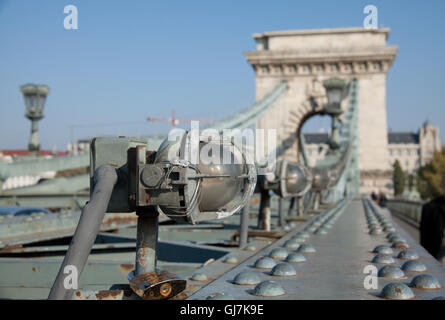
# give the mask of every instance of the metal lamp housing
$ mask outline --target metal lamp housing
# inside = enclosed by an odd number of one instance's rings
[[[247,202],[253,193],[255,188],[257,175],[255,166],[248,158],[247,154],[242,152],[231,139],[221,135],[213,138],[209,141],[206,137],[197,137],[197,146],[193,140],[190,133],[184,133],[182,137],[173,141],[165,140],[158,149],[155,159],[154,164],[168,163],[182,168],[184,174],[183,177],[187,183],[183,196],[184,200],[182,205],[159,205],[159,210],[170,218],[177,220],[185,220],[192,224],[201,221],[225,218],[240,210]],[[196,162],[190,161],[197,155],[201,154],[203,150],[220,150],[219,154],[212,155],[210,151],[211,161],[207,163],[198,157]],[[229,155],[230,163],[223,163]]]
[[[325,110],[326,113],[333,116],[339,115],[342,113],[341,106],[341,102],[346,96],[348,91],[348,87],[345,80],[337,78],[331,78],[323,82],[323,86],[325,87],[328,101]]]
[[[263,183],[262,188],[266,189],[270,189],[274,191],[274,193],[283,198],[294,197],[298,197],[306,193],[312,187],[312,174],[309,169],[302,165],[284,160],[277,162],[274,174],[266,174],[260,181]],[[276,179],[274,181],[270,180],[272,176]]]
[[[20,87],[23,94],[26,108],[26,117],[32,120],[40,120],[43,116],[43,110],[46,102],[46,98],[50,91],[48,87],[44,85],[27,84]]]
[[[331,181],[328,170],[324,168],[311,168],[311,170],[313,177],[312,189],[316,191],[320,191],[325,189],[328,188],[330,181]]]
[[[281,197],[285,198],[292,197],[296,197],[300,196],[304,194],[311,188],[312,182],[312,175],[310,171],[305,166],[283,160],[279,167],[281,179],[280,180],[280,186],[278,192]]]

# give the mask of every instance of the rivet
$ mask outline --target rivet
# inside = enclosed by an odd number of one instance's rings
[[[306,259],[302,254],[298,253],[290,253],[287,257],[285,261],[289,263],[294,263],[305,262],[306,260]]]
[[[384,229],[385,232],[394,232],[396,229],[394,227],[390,226],[385,226]]]
[[[291,248],[295,249],[299,247],[300,245],[300,243],[295,239],[290,239],[286,241],[283,246],[286,248]]]
[[[322,235],[326,235],[328,233],[326,229],[322,228],[318,228],[315,233],[316,234]]]
[[[387,266],[383,266],[378,272],[378,277],[381,277],[393,279],[397,279],[405,277],[405,275],[403,271],[398,267],[390,265],[385,265]]]
[[[394,236],[398,236],[399,235],[395,232],[389,232],[386,236],[387,239],[389,239]]]
[[[234,278],[234,283],[240,285],[254,285],[260,283],[260,281],[261,281],[259,276],[258,273],[249,271],[244,271],[240,273]]]
[[[413,250],[403,250],[398,254],[397,258],[405,260],[415,260],[419,259],[419,255]]]
[[[371,235],[379,235],[383,234],[383,230],[382,232],[381,228],[380,228],[375,227],[371,229],[369,233]]]
[[[273,248],[269,254],[269,257],[279,259],[285,259],[289,253],[286,249],[282,248]]]
[[[256,286],[253,293],[254,295],[267,297],[280,296],[286,294],[285,290],[282,288],[280,284],[274,281],[263,281]]]
[[[310,244],[302,244],[297,250],[297,252],[302,253],[315,253],[316,251],[314,247]]]
[[[398,235],[394,236],[392,236],[388,238],[389,241],[393,243],[396,242],[401,242],[399,241],[406,242],[406,240]]]
[[[395,263],[395,262],[392,256],[384,254],[378,254],[373,258],[372,262],[374,263],[383,264],[391,264]]]
[[[392,246],[392,248],[401,249],[408,249],[409,247],[409,246],[406,242],[402,241],[397,241],[399,242],[394,242]]]
[[[208,278],[207,277],[205,274],[201,273],[197,272],[199,273],[194,273],[191,278],[191,280],[198,281],[207,281]]]
[[[425,265],[421,262],[416,260],[411,260],[406,262],[402,265],[401,269],[406,272],[425,272],[427,269]]]
[[[274,267],[277,264],[275,260],[269,257],[262,257],[257,260],[254,265],[254,268],[263,269],[270,269]]]
[[[438,282],[437,278],[429,274],[422,274],[413,278],[410,284],[410,288],[411,287],[419,289],[425,289],[429,290],[436,289],[440,289],[441,287],[440,283]]]
[[[301,236],[306,239],[310,237],[310,234],[307,232],[302,231],[302,232],[297,233],[296,236]]]
[[[385,286],[382,290],[381,295],[383,298],[397,300],[402,300],[411,299],[415,297],[413,292],[412,291],[406,284],[400,283],[390,283]]]
[[[250,244],[248,244],[245,248],[244,246],[244,250],[249,251],[256,251],[256,247],[254,245]]]
[[[233,256],[228,256],[230,257],[227,257],[222,261],[229,264],[236,264],[238,263],[238,259],[237,258]]]
[[[300,236],[295,236],[290,239],[292,239],[299,243],[300,244],[305,242],[306,240],[304,237]]]
[[[292,276],[296,275],[296,272],[293,266],[287,263],[279,263],[272,269],[271,274],[274,276]]]
[[[206,300],[234,300],[234,298],[230,295],[224,292],[215,292],[217,293],[213,293],[208,296],[207,296]]]
[[[393,254],[393,250],[388,246],[383,245],[379,245],[374,248],[373,253],[386,254]]]

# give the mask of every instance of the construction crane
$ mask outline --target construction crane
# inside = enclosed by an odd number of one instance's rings
[[[189,123],[192,121],[199,121],[205,123],[211,123],[215,122],[213,120],[205,119],[190,119],[176,118],[176,110],[172,108],[172,117],[170,118],[159,118],[149,117],[148,116],[147,121],[156,122],[171,123],[172,127],[173,128],[174,128],[180,123]]]

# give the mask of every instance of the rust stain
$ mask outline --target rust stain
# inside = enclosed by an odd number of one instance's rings
[[[121,270],[125,272],[127,274],[131,271],[133,270],[134,266],[133,264],[120,264],[120,266],[119,266]]]
[[[121,296],[123,295],[123,290],[101,290],[94,294],[98,300],[115,300]]]
[[[145,258],[149,250],[147,249],[149,248],[140,248],[137,252],[137,259],[140,265],[142,266],[146,266],[148,262]]]
[[[36,267],[32,267],[32,272],[36,272],[37,270],[37,268]]]
[[[81,292],[77,291],[76,290],[75,294],[79,299],[81,296]]]

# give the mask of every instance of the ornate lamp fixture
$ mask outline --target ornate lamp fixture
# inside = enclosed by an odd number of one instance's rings
[[[37,152],[40,148],[40,145],[38,133],[38,121],[43,118],[43,110],[46,102],[46,98],[50,91],[50,89],[45,85],[26,84],[21,86],[20,89],[23,94],[26,108],[26,112],[25,116],[32,121],[31,134],[28,148],[31,151]]]

